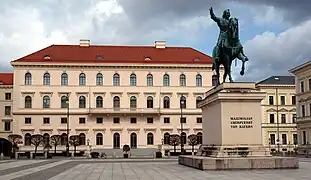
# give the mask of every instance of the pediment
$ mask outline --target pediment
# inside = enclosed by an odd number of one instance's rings
[[[278,111],[281,112],[288,112],[288,110],[284,108],[282,108]]]
[[[266,112],[276,112],[276,109],[272,108],[268,109],[267,108]]]
[[[296,108],[292,108],[294,109],[289,110],[289,112],[296,112]]]

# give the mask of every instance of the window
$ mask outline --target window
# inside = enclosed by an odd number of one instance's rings
[[[153,145],[153,134],[152,133],[148,133],[147,136],[147,145]]]
[[[181,117],[180,119],[180,123],[186,123],[186,117]]]
[[[293,134],[293,144],[296,145],[298,144],[298,138],[297,134]]]
[[[197,135],[197,144],[203,144],[203,136],[202,132],[198,132]]]
[[[170,86],[170,78],[168,74],[165,74],[163,77],[163,86]]]
[[[120,86],[120,77],[118,73],[115,73],[113,76],[113,86]]]
[[[133,149],[137,148],[137,134],[135,133],[131,133],[130,138],[130,146],[132,149],[135,148]]]
[[[26,117],[25,120],[25,124],[31,124],[31,118],[30,117]]]
[[[65,133],[64,132],[61,136],[61,145],[66,145],[67,141],[67,134]]]
[[[113,99],[113,107],[116,108],[120,108],[120,98],[117,96],[116,95]]]
[[[79,145],[86,145],[85,141],[86,143],[86,137],[84,133],[80,133],[79,136]]]
[[[11,114],[11,106],[5,106],[5,114],[4,112],[5,116],[10,116]]]
[[[97,125],[98,124],[102,124],[103,122],[103,118],[101,117],[97,117],[96,120]]]
[[[280,96],[281,104],[281,105],[285,105],[285,96]]]
[[[274,114],[270,114],[269,116],[270,120],[270,123],[275,123],[275,115]]]
[[[300,92],[304,92],[304,82],[302,80],[300,83]]]
[[[32,76],[28,71],[25,75],[25,85],[31,85],[32,81]]]
[[[113,148],[116,149],[120,149],[120,134],[118,133],[114,133],[113,138]]]
[[[96,145],[103,145],[103,134],[101,133],[97,133],[96,138]]]
[[[181,74],[180,77],[180,86],[186,86],[186,76],[183,74]]]
[[[79,120],[79,124],[85,124],[86,123],[86,119],[84,117],[80,117]]]
[[[97,96],[96,101],[96,108],[102,108],[103,106],[103,98],[101,96]]]
[[[7,131],[11,131],[11,122],[9,121],[5,121],[4,124],[4,130]]]
[[[84,96],[80,96],[79,99],[79,108],[86,108],[86,98]]]
[[[135,74],[131,74],[130,77],[130,86],[136,86],[136,75]]]
[[[25,146],[31,146],[31,134],[27,133],[26,133],[24,137],[24,142]]]
[[[67,119],[68,118],[65,117],[61,118],[61,124],[67,124]]]
[[[281,123],[284,123],[282,124],[286,123],[286,115],[285,114],[281,114]]]
[[[292,114],[292,123],[296,123],[297,114],[296,116],[296,114]]]
[[[163,144],[169,145],[170,143],[170,134],[166,132],[164,135],[164,140]]]
[[[67,101],[70,99],[66,96],[62,96],[61,99],[61,108],[68,108],[66,107],[70,104],[67,105]]]
[[[202,87],[202,76],[199,74],[197,74],[196,77],[196,86],[198,87]]]
[[[202,101],[202,97],[198,96],[196,99],[196,108],[199,108],[198,105],[199,102]]]
[[[202,117],[197,117],[196,119],[197,123],[202,123]]]
[[[153,108],[153,97],[149,96],[147,98],[147,108]]]
[[[305,105],[302,105],[301,107],[302,117],[305,117]]]
[[[79,85],[81,86],[85,86],[86,84],[86,75],[84,73],[80,73],[79,78]]]
[[[153,86],[153,75],[152,74],[148,74],[147,77],[147,86]]]
[[[68,74],[66,73],[62,73],[61,78],[61,85],[63,86],[67,86],[68,84]]]
[[[43,99],[43,108],[50,108],[50,97],[48,96],[44,96]]]
[[[281,135],[282,137],[282,144],[287,144],[287,134],[283,134]]]
[[[135,117],[131,117],[133,118],[130,118],[130,123],[135,124],[137,123],[137,119]]]
[[[50,74],[49,73],[45,73],[43,76],[43,85],[50,85]]]
[[[165,109],[169,109],[170,107],[170,98],[167,96],[165,96],[163,100],[163,106]]]
[[[102,86],[103,84],[103,75],[100,73],[99,72],[96,76],[96,85],[98,86]]]
[[[118,117],[114,117],[113,119],[113,123],[118,124],[120,123],[120,118]]]
[[[292,96],[292,105],[296,105],[296,96]]]
[[[137,100],[135,96],[131,96],[130,99],[130,108],[136,108],[137,106]]]
[[[50,124],[50,118],[44,117],[43,120],[43,124]]]
[[[48,133],[45,133],[43,136],[43,145],[45,145],[49,143],[50,139],[50,137]]]
[[[187,136],[185,132],[182,132],[181,134],[181,138],[180,141],[181,139],[181,144],[185,144],[183,145],[187,144],[187,143],[186,139],[187,141]]]
[[[309,92],[311,89],[311,79],[308,79]]]
[[[147,122],[148,124],[153,123],[153,118],[152,117],[148,117],[147,120]]]
[[[170,122],[170,118],[169,117],[165,117],[164,119],[164,123],[167,124],[171,123]]]
[[[25,99],[25,108],[32,108],[32,98],[30,96],[26,96]]]
[[[5,93],[5,100],[11,100],[11,93]]]
[[[275,145],[275,134],[270,134],[270,144]]]
[[[185,96],[181,96],[180,99],[180,108],[181,108],[185,109],[186,107],[186,97]]]
[[[273,105],[274,103],[274,97],[273,96],[269,96],[269,105]]]
[[[306,131],[302,131],[302,144],[305,145],[307,144],[306,133]]]

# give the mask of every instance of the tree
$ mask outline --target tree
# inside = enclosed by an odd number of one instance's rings
[[[35,156],[37,151],[38,146],[42,144],[43,142],[43,136],[40,134],[35,134],[31,136],[31,144],[35,146]]]
[[[80,145],[80,140],[79,142],[80,139],[78,135],[72,135],[71,137],[70,135],[70,139],[69,143],[74,146],[74,153],[76,153],[76,147]]]
[[[192,145],[192,152],[194,152],[194,146],[196,146],[198,144],[197,139],[197,135],[196,134],[192,134],[188,136],[188,143],[191,147]]]
[[[180,143],[180,136],[177,134],[173,134],[171,135],[170,136],[170,145],[174,146],[174,152],[176,152],[176,145],[177,147]]]
[[[61,144],[61,136],[59,135],[52,135],[51,138],[51,145],[53,145],[55,149],[54,150],[54,154],[56,154],[56,147]]]
[[[22,136],[18,134],[12,134],[8,136],[8,140],[12,143],[13,154],[15,155],[15,152],[19,149],[18,145],[19,141],[20,143],[22,139]]]

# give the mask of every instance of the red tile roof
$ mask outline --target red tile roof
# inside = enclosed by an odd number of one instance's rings
[[[0,73],[0,85],[13,85],[13,80],[14,74],[12,73]]]
[[[52,45],[48,47],[13,61],[14,62],[28,62],[71,63],[142,63],[165,64],[211,64],[212,62],[211,57],[190,47],[167,47],[164,49],[155,48],[154,46],[105,46],[91,45],[87,47],[78,45]],[[48,60],[43,58],[48,55],[51,58]],[[149,57],[152,60],[144,60]]]

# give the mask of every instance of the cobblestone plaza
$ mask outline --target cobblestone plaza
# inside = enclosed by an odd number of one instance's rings
[[[122,160],[122,162],[117,160],[17,160],[19,161],[11,160],[0,161],[0,180],[60,180],[58,179],[67,180],[120,180],[134,180],[138,179],[143,180],[157,179],[162,180],[168,179],[181,180],[208,180],[227,180],[234,179],[243,180],[241,179],[262,180],[278,179],[287,180],[295,180],[310,179],[311,165],[311,159],[300,159],[300,168],[293,170],[263,170],[241,171],[202,171],[186,167],[178,164],[176,160],[159,161],[153,160],[137,160],[129,159],[128,161]]]

